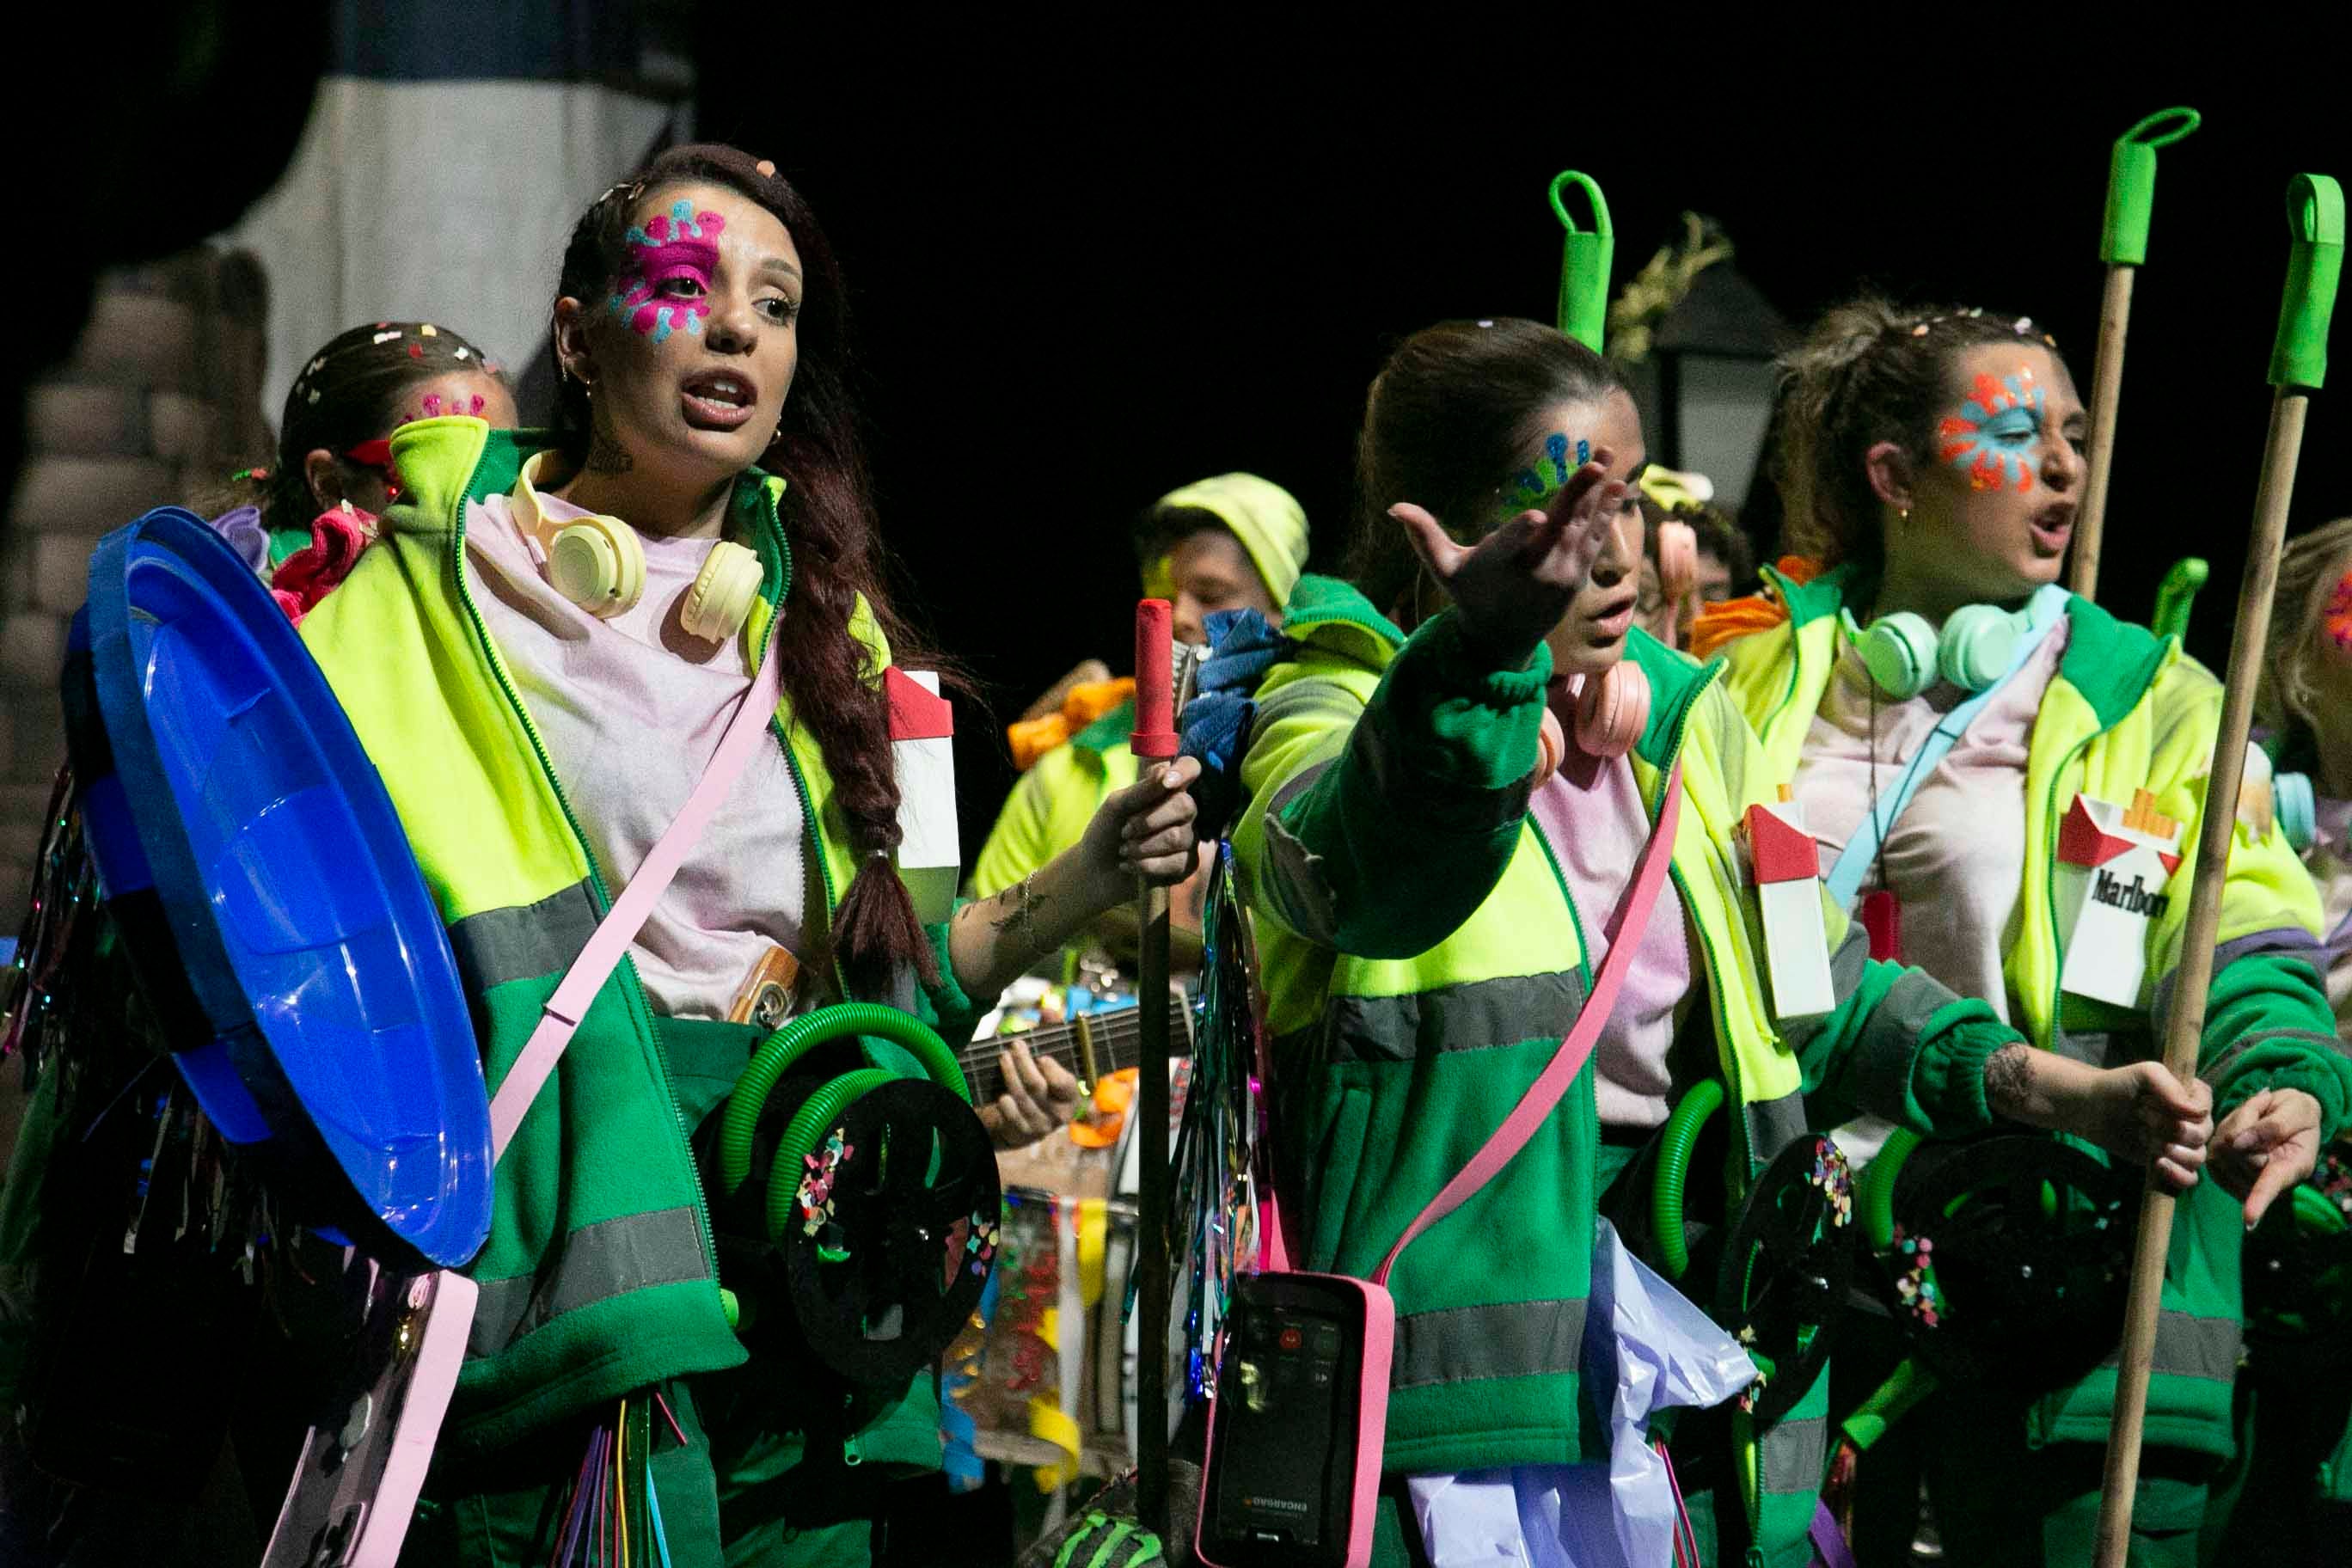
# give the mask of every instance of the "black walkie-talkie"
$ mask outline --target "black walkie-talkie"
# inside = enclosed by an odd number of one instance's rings
[[[1359,1279],[1272,1271],[1242,1278],[1235,1284],[1211,1418],[1195,1552],[1208,1568],[1360,1568],[1370,1562],[1394,1329],[1393,1300],[1384,1288]]]

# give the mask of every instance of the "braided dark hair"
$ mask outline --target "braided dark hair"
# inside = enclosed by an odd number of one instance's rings
[[[835,256],[804,198],[769,164],[730,146],[690,143],[662,152],[631,180],[606,192],[580,219],[565,249],[557,294],[592,302],[604,300],[624,259],[624,238],[634,207],[668,186],[700,182],[732,189],[773,215],[791,233],[806,286],[797,321],[799,359],[778,432],[760,465],[789,480],[779,510],[792,546],[793,605],[775,622],[785,686],[795,719],[817,739],[835,787],[831,801],[861,865],[834,914],[831,949],[854,995],[887,995],[894,973],[908,965],[928,983],[939,982],[937,957],[889,858],[902,837],[887,708],[870,654],[845,632],[860,594],[898,658],[934,668],[941,663],[895,614],[883,589],[884,555],[851,384],[848,309]],[[569,467],[583,463],[593,428],[585,386],[567,378],[560,387],[555,432]]]
[[[284,405],[274,461],[267,468],[240,475],[204,504],[208,516],[245,503],[257,506],[264,528],[304,527],[320,509],[306,475],[307,454],[320,447],[338,454],[387,434],[400,419],[409,388],[457,372],[478,371],[499,377],[499,369],[470,341],[446,327],[420,321],[377,321],[350,328],[316,351],[299,371]]]
[[[1866,453],[1880,441],[1895,441],[1920,464],[1929,461],[1937,416],[1951,399],[1950,363],[1955,355],[1982,345],[2032,342],[2048,349],[2063,366],[2055,341],[2026,318],[1951,307],[1906,310],[1879,297],[1865,296],[1827,311],[1799,347],[1780,358],[1780,400],[1774,416],[1777,437],[1767,468],[1781,493],[1783,549],[1832,565],[1852,561],[1874,569],[1882,559],[1881,506],[1868,472]]]

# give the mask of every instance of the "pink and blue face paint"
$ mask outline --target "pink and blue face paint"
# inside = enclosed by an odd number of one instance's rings
[[[2042,463],[2044,397],[2030,369],[2000,379],[1980,373],[1958,412],[1944,418],[1938,427],[1938,453],[1943,461],[1967,474],[1972,489],[1979,490],[2013,489],[2021,492],[2031,489]]]
[[[486,405],[484,396],[477,393],[467,398],[453,395],[445,399],[440,394],[426,394],[421,399],[417,411],[404,416],[399,423],[404,425],[417,420],[449,416],[480,416]]]
[[[696,212],[689,201],[678,200],[667,214],[655,215],[641,226],[632,226],[624,237],[629,258],[614,279],[608,307],[614,316],[658,345],[679,328],[698,335],[709,312],[709,295],[718,259],[717,237],[725,226],[724,216],[711,211]],[[671,287],[691,283],[692,292],[669,293]]]
[[[1531,510],[1540,510],[1580,468],[1591,460],[1590,440],[1572,440],[1567,434],[1555,432],[1546,437],[1542,455],[1532,467],[1519,470],[1499,493],[1506,518]]]

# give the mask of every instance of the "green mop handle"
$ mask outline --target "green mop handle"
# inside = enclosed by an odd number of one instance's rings
[[[2342,264],[2344,207],[2341,188],[2326,175],[2298,175],[2289,185],[2287,206],[2293,246],[2269,376],[2274,394],[2211,765],[2171,1006],[2165,1021],[2163,1060],[2176,1078],[2186,1083],[2195,1071],[2235,820],[2228,804],[2238,799],[2258,676],[2264,658],[2310,392],[2325,381],[2326,333]],[[2116,1383],[2095,1558],[2097,1568],[2125,1568],[2159,1306],[2176,1201],[2168,1191],[2148,1192],[2140,1214]]]
[[[2174,563],[2160,584],[2149,626],[2160,637],[2172,637],[2184,641],[2195,599],[2209,577],[2209,564],[2202,557],[2184,557]]]
[[[2085,599],[2095,597],[2135,268],[2145,261],[2152,206],[2158,151],[2197,130],[2201,117],[2191,108],[2173,108],[2147,116],[2128,130],[2113,145],[2100,251],[2106,271],[2091,396],[2084,489],[2076,521],[2069,587]]]
[[[1559,330],[1598,353],[1603,353],[1610,280],[1613,256],[1613,228],[1606,201],[1597,183],[1590,176],[1571,169],[1556,175],[1549,188],[1549,202],[1565,232],[1557,317]],[[1573,184],[1585,193],[1591,213],[1591,228],[1580,228],[1563,199],[1564,187]]]

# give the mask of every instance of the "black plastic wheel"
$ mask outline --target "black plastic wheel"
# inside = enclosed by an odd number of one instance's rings
[[[974,1310],[995,1258],[1002,1198],[993,1149],[978,1118],[958,1096],[925,1079],[909,1079],[877,1087],[850,1103],[819,1152],[837,1136],[846,1151],[831,1173],[830,1215],[793,1223],[779,1242],[787,1300],[806,1344],[824,1363],[854,1383],[876,1386],[901,1384],[944,1353]]]
[[[1895,1185],[1895,1248],[1883,1260],[1886,1297],[1922,1358],[1945,1384],[2033,1396],[2061,1387],[2089,1372],[2116,1350],[2124,1320],[2140,1178],[2058,1139],[2034,1134],[1998,1134],[1962,1142],[1922,1145],[1908,1159]]]
[[[1829,1138],[1816,1135],[1798,1140],[1773,1160],[1751,1188],[1748,1201],[1725,1239],[1718,1268],[1715,1315],[1749,1352],[1771,1363],[1768,1374],[1741,1399],[1760,1426],[1780,1418],[1809,1391],[1825,1366],[1846,1308],[1854,1269],[1854,1249],[1848,1239],[1853,1215],[1852,1177],[1843,1154]]]

